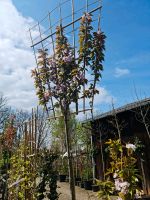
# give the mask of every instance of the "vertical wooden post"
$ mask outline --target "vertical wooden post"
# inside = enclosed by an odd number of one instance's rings
[[[29,120],[29,150],[30,156],[32,154],[31,145],[31,139],[32,141],[31,134],[31,120]]]
[[[34,140],[34,113],[32,108],[32,112],[31,125],[31,135],[32,141],[31,139],[32,143],[31,141],[32,147],[32,155],[34,152],[34,142],[33,144]]]
[[[27,154],[26,150],[27,144],[27,124],[25,121],[24,135],[25,136],[24,139],[24,167],[26,171],[26,166]],[[27,190],[25,189],[25,200],[27,199]],[[27,183],[25,179],[25,188],[27,186]],[[24,178],[26,178],[25,176]]]
[[[34,118],[33,107],[32,110],[32,114],[30,122],[31,128],[30,126],[31,134],[30,132],[31,136],[31,155],[33,156],[34,152]],[[32,175],[34,172],[34,157],[33,157],[30,158],[31,166],[30,171]],[[33,199],[33,195],[31,192],[30,198]],[[33,178],[32,181],[34,181]]]
[[[96,177],[95,172],[95,162],[93,152],[92,155],[92,166],[93,178],[94,182]],[[91,149],[93,149],[93,137],[91,132]]]
[[[76,200],[75,189],[74,171],[73,168],[72,156],[71,149],[71,143],[69,129],[69,122],[68,124],[69,118],[69,111],[67,108],[64,114],[65,129],[66,137],[67,151],[68,155],[68,159],[69,173],[69,178],[70,186],[71,196],[72,200]]]
[[[100,139],[100,149],[101,149],[100,153],[101,151],[100,156],[101,158],[100,159],[102,162],[102,173],[103,171],[102,176],[102,180],[105,180],[105,165],[103,151],[103,146],[102,137],[102,133],[100,125],[100,123],[98,120],[98,128]]]
[[[37,130],[38,116],[38,106],[37,108],[37,112],[35,109],[34,118],[34,155],[35,153],[34,158],[34,173],[36,173],[37,162],[36,164],[37,160],[37,154],[36,156],[37,152],[37,142],[36,144],[37,140],[36,142],[37,138]],[[36,177],[35,175],[34,182],[34,188],[36,188]]]

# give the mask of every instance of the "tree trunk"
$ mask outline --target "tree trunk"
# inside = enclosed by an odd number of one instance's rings
[[[75,193],[75,184],[74,175],[73,164],[72,160],[71,145],[70,136],[69,129],[69,125],[68,120],[69,122],[68,118],[69,120],[69,111],[66,111],[64,115],[65,125],[66,140],[67,148],[68,158],[69,174],[69,178],[70,186],[71,196],[72,200],[76,200]]]

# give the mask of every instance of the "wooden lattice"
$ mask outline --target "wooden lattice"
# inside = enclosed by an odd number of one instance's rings
[[[39,68],[37,58],[38,50],[41,49],[43,50],[48,49],[49,56],[50,55],[56,56],[55,55],[55,47],[56,31],[56,27],[61,25],[65,34],[66,37],[67,35],[68,41],[72,46],[74,50],[74,58],[77,62],[78,58],[79,39],[78,37],[79,31],[80,21],[85,12],[86,13],[92,14],[92,25],[94,28],[93,32],[96,31],[100,30],[100,21],[101,9],[102,5],[101,4],[101,0],[84,0],[80,1],[74,0],[67,0],[62,2],[57,6],[57,7],[53,9],[39,22],[29,29],[32,44],[31,46],[33,49],[34,54],[37,67],[36,69],[37,77],[38,75]],[[85,97],[82,98],[82,106],[80,106],[81,102],[77,103],[75,107],[76,109],[76,114],[78,114],[78,112],[93,111],[93,107],[94,95],[90,101],[92,102],[90,107],[86,105],[89,105]],[[49,102],[45,104],[45,107],[48,114],[51,110],[53,113],[53,117],[56,118],[54,104],[55,98],[51,97]],[[51,91],[51,83],[50,80],[47,84],[48,89]],[[84,84],[83,87],[83,91],[84,91],[86,87]],[[93,82],[94,85],[94,80],[89,80],[89,82]],[[84,77],[86,74],[86,72],[84,72]],[[42,86],[42,80],[41,82],[41,88]],[[39,78],[39,83],[40,81],[40,76]],[[79,106],[79,111],[78,109]]]

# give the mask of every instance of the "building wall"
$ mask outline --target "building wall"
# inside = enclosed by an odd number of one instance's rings
[[[134,142],[135,137],[139,138],[139,139],[142,143],[144,146],[144,154],[143,158],[139,159],[138,158],[138,162],[137,166],[143,179],[142,184],[145,194],[150,194],[150,138],[149,138],[144,125],[141,121],[142,120],[137,120],[137,118],[134,111],[133,110],[131,111],[126,111],[121,113],[117,115],[117,119],[119,123],[119,124],[123,124],[120,126],[122,139],[126,142]],[[95,120],[90,124],[92,124],[93,134],[93,142],[95,147],[99,147],[100,148],[98,153],[97,153],[95,157],[96,167],[95,165],[96,176],[98,179],[103,180],[104,178],[104,165],[105,167],[105,171],[108,166],[109,168],[109,163],[107,157],[104,152],[104,144],[107,139],[116,137],[117,130],[115,126],[114,125],[114,117],[112,116],[108,116],[106,117],[101,119]],[[102,152],[103,149],[103,154]]]

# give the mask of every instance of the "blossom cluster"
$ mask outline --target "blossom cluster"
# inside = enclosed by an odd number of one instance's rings
[[[37,92],[38,95],[40,100],[45,103],[49,101],[51,97],[55,97],[60,104],[64,108],[72,102],[76,102],[78,97],[78,93],[80,92],[81,86],[87,82],[83,74],[83,72],[75,61],[75,59],[73,55],[73,51],[68,42],[66,37],[63,34],[63,32],[62,27],[57,27],[56,38],[56,44],[55,55],[48,57],[46,51],[40,50],[38,59],[39,58],[38,62],[39,68],[39,74],[37,74],[35,70],[32,70],[32,75],[35,79],[36,80]],[[41,80],[41,84],[37,81],[40,79]],[[49,88],[49,86],[51,82],[51,86]]]
[[[138,146],[134,144],[130,143],[122,144],[124,143],[119,140],[121,139],[116,140],[108,139],[110,140],[105,143],[109,145],[108,147],[107,147],[109,151],[109,155],[111,159],[110,165],[112,166],[108,169],[108,175],[113,175],[113,182],[112,180],[113,186],[113,191],[118,194],[118,199],[116,200],[128,200],[140,198],[141,196],[140,190],[138,182],[139,182],[138,169],[136,169],[135,165],[137,161],[137,159],[135,156],[135,151],[137,150]]]
[[[122,181],[124,180],[120,178],[116,178],[118,179],[115,179],[115,188],[118,192],[119,191],[125,195],[126,194],[130,191],[129,190],[130,183],[126,182],[128,181]]]
[[[89,22],[89,23],[93,21],[92,20],[91,14],[90,14],[86,12],[81,18],[82,23]]]
[[[132,149],[134,152],[136,150],[136,146],[133,144],[128,143],[127,145],[126,143],[126,148],[128,149]]]
[[[68,108],[73,101],[78,106],[78,98],[90,98],[92,99],[94,95],[98,93],[98,91],[95,87],[101,76],[101,70],[103,69],[102,62],[104,59],[104,55],[103,53],[104,49],[105,35],[101,32],[91,33],[93,28],[91,24],[92,20],[91,14],[85,13],[81,18],[81,24],[79,34],[79,52],[78,50],[79,57],[77,61],[74,56],[74,51],[71,47],[66,36],[64,35],[64,31],[61,25],[56,28],[56,35],[54,55],[48,57],[48,50],[39,50],[38,61],[38,69],[32,70],[32,75],[35,81],[35,86],[37,90],[37,94],[39,98],[40,104],[46,105],[50,100],[53,96],[56,99],[61,108]],[[89,88],[83,90],[83,93],[80,95],[83,86],[87,85],[88,81],[85,76],[86,72],[90,72],[94,79],[93,84],[89,84]]]
[[[100,82],[101,74],[102,69],[103,71],[103,67],[102,63],[104,60],[104,55],[103,53],[105,49],[105,41],[106,35],[105,37],[104,33],[99,30],[96,32],[92,32],[93,29],[92,24],[92,18],[91,14],[87,13],[86,13],[82,16],[81,23],[79,37],[80,48],[79,49],[79,64],[81,64],[84,71],[89,71],[93,80],[93,82],[89,84],[89,88],[85,91],[84,92],[83,96],[87,98],[91,98],[90,105],[91,103],[91,108],[93,105],[94,95],[99,93],[100,92],[96,89],[96,85],[99,80]]]

